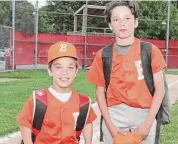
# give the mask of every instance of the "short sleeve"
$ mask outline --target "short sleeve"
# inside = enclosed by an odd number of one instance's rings
[[[22,109],[17,118],[17,122],[21,125],[25,126],[29,128],[32,128],[32,123],[33,119],[32,121],[33,117],[33,98],[32,96],[30,97],[29,98],[24,105]]]
[[[157,47],[153,45],[152,48],[152,63],[151,61],[152,69],[153,73],[159,72],[159,71],[164,69],[166,65],[165,62],[165,61],[161,52]]]
[[[88,72],[87,77],[88,81],[98,86],[100,86],[104,87],[105,85],[105,83],[103,71],[102,61],[101,54],[101,50],[97,52],[95,57],[93,61],[89,71]]]
[[[87,121],[87,124],[92,123],[97,117],[92,107],[91,106],[90,110]]]

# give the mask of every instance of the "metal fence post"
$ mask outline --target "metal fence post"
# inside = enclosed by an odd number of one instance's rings
[[[167,21],[167,26],[166,39],[166,72],[167,70],[168,66],[168,62],[169,48],[169,42],[170,28],[170,10],[171,12],[170,8],[171,2],[172,1],[168,0],[168,8]]]
[[[84,27],[85,32],[84,30],[85,42],[85,43],[84,46],[85,44],[84,49],[84,70],[86,67],[86,59],[87,55],[86,57],[87,52],[86,48],[87,50],[87,21],[88,7],[88,0],[86,0],[86,7],[84,9],[84,14],[83,12],[84,16],[84,22],[85,24],[84,25],[85,29]]]
[[[12,38],[13,36],[12,43],[12,69],[14,72],[15,68],[15,0],[12,0]]]
[[[37,69],[38,59],[38,11],[39,13],[38,8],[38,0],[36,0],[35,13],[35,17],[36,15],[35,20],[35,69]]]

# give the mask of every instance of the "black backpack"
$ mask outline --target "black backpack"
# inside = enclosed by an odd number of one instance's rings
[[[151,64],[151,60],[152,44],[147,42],[142,42],[140,43],[141,51],[141,59],[143,70],[144,77],[147,87],[152,95],[153,97],[154,93],[154,85],[152,69]],[[159,144],[159,138],[161,125],[169,124],[170,122],[170,101],[168,91],[168,86],[165,75],[164,73],[164,79],[165,93],[164,98],[161,105],[156,117],[157,121],[156,134],[155,144]],[[108,86],[110,82],[110,77],[112,65],[112,58],[113,44],[109,44],[111,45],[108,45],[102,49],[102,56],[103,70],[105,81],[105,95],[107,99],[106,93]],[[101,115],[100,130],[100,141],[103,141],[103,133],[101,128],[103,119]]]

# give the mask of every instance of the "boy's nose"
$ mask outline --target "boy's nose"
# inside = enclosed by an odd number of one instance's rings
[[[68,72],[65,68],[64,70],[62,70],[61,74],[66,75],[68,74]]]

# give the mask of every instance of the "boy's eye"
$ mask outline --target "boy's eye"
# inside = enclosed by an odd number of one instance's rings
[[[128,17],[129,18],[125,18],[128,20],[132,19]]]
[[[69,67],[69,69],[74,69],[74,67]]]
[[[114,21],[118,21],[118,19],[114,19]]]
[[[58,66],[55,68],[59,69],[62,67]]]

